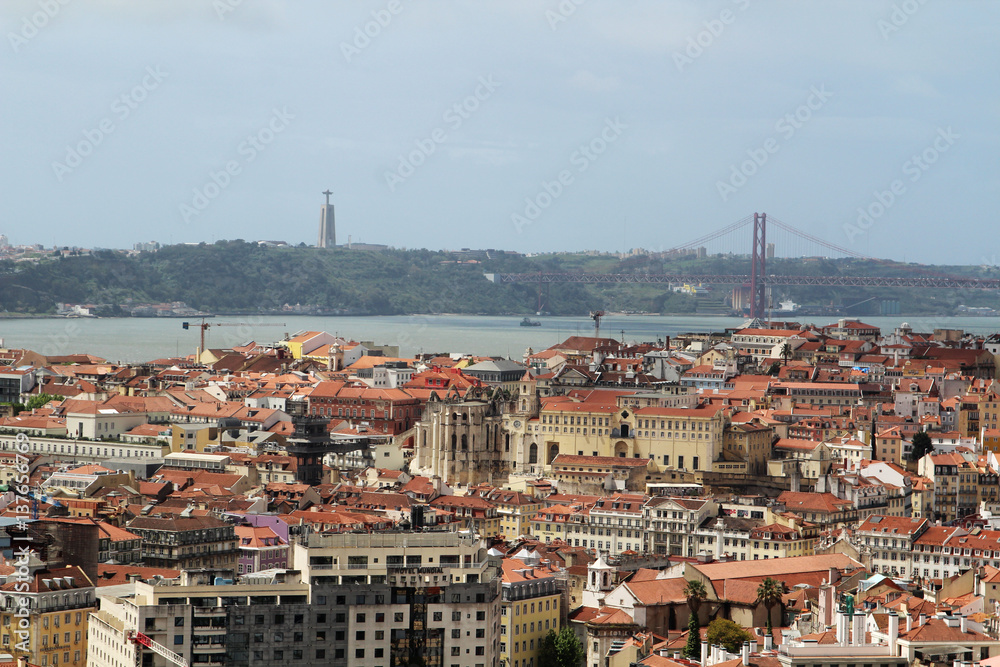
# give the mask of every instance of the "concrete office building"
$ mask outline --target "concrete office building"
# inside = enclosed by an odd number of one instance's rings
[[[485,541],[471,533],[433,532],[414,533],[392,531],[378,534],[311,534],[292,546],[292,566],[313,586],[313,610],[330,609],[325,628],[335,643],[325,656],[328,665],[377,666],[416,663],[431,667],[498,667],[501,614],[501,577],[498,559],[488,557]],[[255,662],[252,655],[249,665],[264,664]]]
[[[293,547],[293,570],[268,570],[232,581],[232,571],[185,570],[177,586],[161,581],[155,586],[137,582],[100,596],[100,610],[90,615],[91,666],[96,667],[171,667],[166,659],[146,649],[137,660],[135,645],[127,640],[130,632],[139,631],[188,660],[192,666],[237,665],[248,667],[291,667],[313,665],[336,667],[385,667],[418,663],[430,667],[498,667],[501,618],[501,579],[497,559],[488,558],[485,542],[474,535],[449,532],[393,532],[378,534],[305,535]]]

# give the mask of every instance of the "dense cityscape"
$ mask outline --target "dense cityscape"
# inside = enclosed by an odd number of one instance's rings
[[[1000,161],[1000,2],[902,0],[630,0],[457,1],[201,0],[2,0],[0,217],[0,667],[1000,667],[1000,249],[994,246]]]
[[[913,331],[905,322],[890,332],[851,318],[825,324],[748,321],[743,327],[646,342],[580,335],[514,359],[443,353],[401,359],[398,348],[316,331],[134,364],[116,364],[83,352],[50,357],[29,349],[0,349],[0,475],[4,482],[2,647],[39,665],[476,665],[539,666],[900,664],[985,661],[997,648],[1000,552],[998,336],[979,337],[956,330]]]

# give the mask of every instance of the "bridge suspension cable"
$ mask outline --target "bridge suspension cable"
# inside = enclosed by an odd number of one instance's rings
[[[768,222],[785,231],[799,237],[817,244],[827,249],[835,251],[840,254],[860,259],[873,259],[857,252],[823,240],[815,236],[797,229],[773,217],[769,217]]]
[[[748,216],[727,226],[693,240],[685,244],[673,247],[667,252],[688,249],[706,244],[711,241],[736,231],[746,226],[753,221],[753,216]]]

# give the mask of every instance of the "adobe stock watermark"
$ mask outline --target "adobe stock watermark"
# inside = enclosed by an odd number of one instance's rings
[[[556,10],[548,9],[545,13],[545,17],[552,31],[556,30],[560,24],[565,22],[576,12],[578,7],[584,4],[587,0],[561,0],[557,5]]]
[[[70,346],[74,340],[78,338],[82,332],[81,327],[74,321],[69,321],[63,328],[63,333],[59,334],[49,334],[41,349],[41,353],[48,357],[65,355],[71,353]]]
[[[32,39],[54,19],[71,0],[38,0],[39,10],[22,18],[20,28],[17,32],[8,32],[8,39],[15,54]]]
[[[683,51],[673,51],[673,61],[679,72],[683,72],[685,68],[691,65],[705,53],[725,31],[727,27],[735,22],[738,15],[728,8],[720,11],[719,16],[703,23],[704,28],[695,35],[687,37],[687,45]],[[750,5],[750,0],[731,0],[741,12],[746,10]]]
[[[214,0],[212,5],[220,21],[225,19],[227,15],[233,12],[242,5],[244,0]]]
[[[228,160],[219,171],[210,170],[207,181],[201,186],[193,189],[190,202],[179,203],[179,212],[184,222],[188,223],[203,211],[226,189],[231,185],[233,178],[241,174],[244,167],[254,161],[275,139],[280,134],[286,130],[290,121],[296,117],[288,111],[286,106],[281,109],[273,108],[271,117],[266,124],[256,132],[247,136],[237,147],[238,158]]]
[[[414,148],[407,153],[399,155],[395,170],[384,172],[384,177],[390,192],[394,192],[426,162],[429,157],[437,151],[438,146],[448,141],[448,134],[445,127],[454,133],[480,108],[481,104],[490,99],[500,85],[491,74],[484,77],[480,76],[473,93],[454,103],[442,115],[443,127],[439,126],[428,132],[425,137],[414,141]]]
[[[73,144],[67,144],[65,156],[62,161],[53,161],[52,166],[55,176],[60,183],[84,162],[118,127],[117,123],[124,122],[149,96],[152,91],[156,90],[169,75],[161,70],[159,66],[148,66],[140,83],[116,98],[110,106],[110,114],[98,121],[94,127],[83,130],[83,138]]]
[[[536,194],[525,198],[525,204],[522,211],[512,213],[510,217],[516,231],[519,235],[526,226],[534,224],[541,216],[575,181],[576,175],[586,172],[595,161],[608,150],[611,145],[617,141],[628,125],[616,118],[606,119],[603,129],[591,140],[578,146],[572,153],[569,159],[570,165],[576,169],[562,169],[552,181],[543,180]]]
[[[860,236],[866,233],[907,191],[906,184],[902,178],[891,181],[885,190],[874,190],[873,199],[867,206],[857,208],[857,220],[843,224],[843,229],[849,241],[853,243]],[[913,155],[902,164],[901,171],[910,183],[916,183],[940,159],[941,155],[949,150],[960,136],[949,128],[938,128],[936,135],[929,146],[919,153]]]
[[[888,42],[890,35],[899,31],[922,7],[928,0],[904,0],[901,2],[893,4],[888,17],[879,19],[876,24],[884,40]]]
[[[718,180],[715,185],[723,202],[727,202],[730,197],[738,192],[781,148],[781,140],[788,141],[813,117],[814,113],[820,110],[833,95],[822,83],[818,88],[814,85],[810,89],[810,93],[805,102],[793,111],[786,114],[777,120],[774,127],[776,134],[764,140],[759,147],[746,150],[747,158],[738,164],[732,164],[728,180]]]
[[[14,493],[13,506],[16,527],[19,534],[13,537],[12,546],[16,547],[14,563],[13,590],[15,596],[12,600],[14,609],[11,635],[15,640],[13,644],[14,650],[28,653],[31,649],[31,625],[30,620],[32,612],[29,597],[16,594],[29,592],[33,578],[30,568],[30,563],[35,553],[31,548],[31,537],[27,534],[28,520],[31,516],[32,501],[30,497],[30,454],[32,449],[29,436],[22,432],[15,435],[15,475],[11,477],[9,488]],[[18,542],[26,543],[18,548]]]
[[[379,37],[382,33],[404,9],[403,3],[399,0],[389,0],[384,8],[371,11],[371,19],[360,26],[356,26],[350,42],[344,41],[340,42],[340,48],[346,62],[349,63],[371,45],[373,40]]]

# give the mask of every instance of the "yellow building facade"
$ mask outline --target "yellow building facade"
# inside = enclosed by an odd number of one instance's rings
[[[533,566],[516,559],[505,559],[502,563],[503,574],[501,612],[500,663],[511,667],[538,667],[538,657],[543,638],[551,631],[558,633],[560,629],[562,594],[557,590],[554,575],[556,571],[548,567]]]
[[[531,420],[524,435],[527,465],[548,468],[558,454],[652,459],[662,469],[712,470],[712,462],[722,454],[726,418],[726,409],[719,407],[683,408],[644,407],[635,409],[612,405],[573,401],[564,397],[544,400],[537,419]]]
[[[88,614],[95,609],[94,585],[80,568],[71,566],[52,570],[36,568],[22,581],[15,581],[11,589],[0,593],[3,606],[0,615],[0,643],[5,651],[17,656],[26,656],[31,663],[47,667],[83,667],[87,662]],[[27,621],[28,627],[20,626],[23,621]]]

